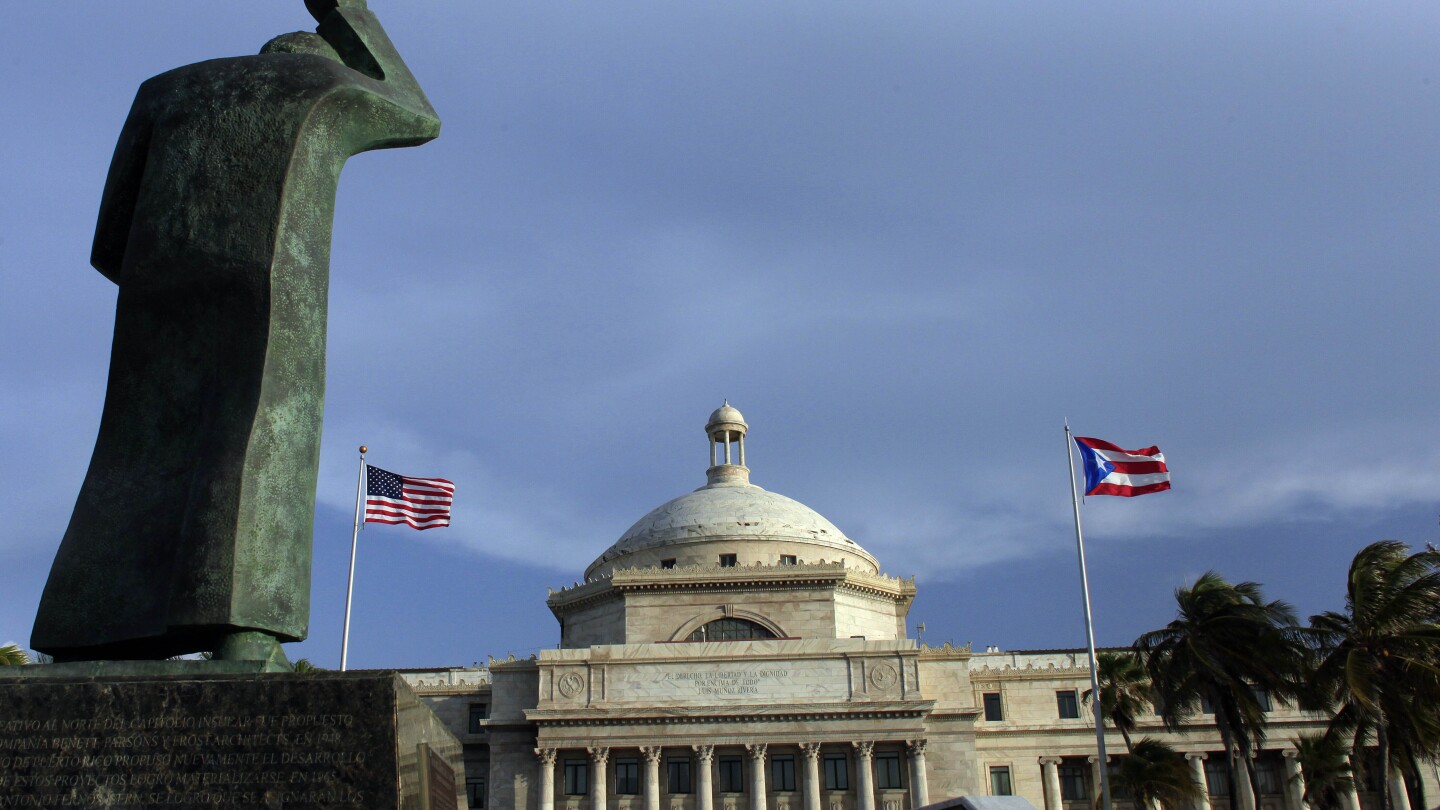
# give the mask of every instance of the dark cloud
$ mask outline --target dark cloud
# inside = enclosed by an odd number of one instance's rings
[[[336,640],[356,444],[388,468],[457,479],[456,526],[444,532],[367,531],[357,594],[357,661],[368,664],[453,664],[555,642],[543,588],[566,584],[646,510],[704,481],[703,418],[726,396],[751,419],[754,481],[812,505],[876,554],[893,574],[923,574],[916,616],[935,637],[1012,647],[1075,645],[1073,552],[1059,420],[1125,445],[1160,444],[1171,457],[1177,488],[1165,496],[1087,506],[1102,590],[1096,610],[1161,623],[1172,587],[1211,566],[1320,609],[1313,583],[1333,579],[1349,554],[1382,531],[1419,543],[1433,538],[1440,440],[1432,417],[1440,385],[1428,353],[1437,342],[1440,85],[1436,85],[1433,8],[1398,2],[1379,7],[920,4],[373,3],[446,120],[442,138],[420,149],[364,154],[347,164],[337,211],[332,269],[329,387],[317,537],[314,639],[301,652],[324,662]],[[95,437],[113,317],[114,288],[86,265],[96,203],[116,133],[139,80],[187,61],[254,51],[273,34],[306,24],[300,4],[274,1],[217,7],[167,0],[139,6],[22,4],[6,11],[21,37],[4,56],[0,103],[24,114],[0,156],[0,331],[0,433],[21,500],[0,543],[6,582],[0,636],[22,640]],[[1144,627],[1116,625],[1104,643],[1123,643]]]

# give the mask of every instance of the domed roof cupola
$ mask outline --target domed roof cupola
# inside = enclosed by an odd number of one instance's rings
[[[788,560],[799,562],[831,561],[867,573],[879,573],[877,560],[819,513],[794,500],[751,484],[745,456],[745,438],[749,428],[741,412],[726,402],[709,416],[705,428],[711,450],[706,486],[664,503],[640,519],[584,571],[587,579],[606,576],[617,567],[678,566],[714,563],[723,555],[732,559],[731,565],[769,565]]]
[[[745,436],[749,428],[740,411],[732,406],[725,400],[721,407],[712,412],[705,427],[710,443],[710,466],[707,470],[707,481],[709,485],[744,485],[749,483],[749,470],[745,465]],[[716,445],[723,447],[723,463],[719,462],[722,457]],[[738,446],[738,452],[732,455],[732,445]]]

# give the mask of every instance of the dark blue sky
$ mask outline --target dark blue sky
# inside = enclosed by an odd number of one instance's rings
[[[1436,8],[1429,4],[863,3],[371,3],[445,120],[442,138],[421,148],[361,154],[346,166],[337,207],[331,281],[328,395],[317,521],[312,639],[290,652],[336,666],[357,444],[385,469],[456,480],[455,526],[439,531],[374,526],[362,536],[351,659],[358,667],[459,664],[556,643],[545,588],[566,585],[649,508],[703,483],[705,416],[727,396],[750,420],[753,481],[809,504],[921,590],[911,617],[931,640],[1034,649],[1083,643],[1061,423],[1131,448],[1158,443],[1169,458],[1176,489],[1136,500],[1091,499],[1085,511],[1099,643],[1120,644],[1172,617],[1171,590],[1207,569],[1259,582],[1306,613],[1339,606],[1349,556],[1374,538],[1435,541],[1440,503],[1440,379],[1432,356],[1440,339],[1440,95]],[[0,102],[11,115],[0,157],[0,429],[10,509],[0,540],[0,640],[26,643],[38,596],[89,459],[104,389],[116,289],[87,264],[95,212],[114,140],[139,81],[185,62],[253,52],[271,36],[308,24],[301,1],[116,3],[10,3]]]

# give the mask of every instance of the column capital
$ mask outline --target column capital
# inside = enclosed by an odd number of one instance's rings
[[[806,759],[813,760],[818,760],[821,748],[821,743],[817,742],[807,742],[798,744],[802,754]]]
[[[744,747],[752,760],[761,761],[764,759],[768,745],[764,743],[757,743],[755,744],[746,744]]]
[[[1061,757],[1055,756],[1040,756],[1038,759],[1039,764],[1043,766],[1058,766],[1062,761]]]
[[[874,741],[853,741],[852,745],[856,750],[858,755],[863,759],[868,759],[872,757],[874,745]]]
[[[929,741],[922,738],[909,740],[905,742],[907,752],[912,756],[923,756]]]
[[[646,761],[656,763],[660,762],[662,754],[662,746],[641,746],[639,750]]]
[[[1098,764],[1099,760],[1099,755],[1091,755],[1087,757],[1087,762],[1093,765]],[[1107,754],[1106,761],[1108,762],[1114,758]]]
[[[1190,752],[1185,752],[1184,756],[1188,760],[1208,760],[1208,753],[1201,751],[1192,751]]]
[[[598,765],[602,765],[608,761],[610,751],[610,747],[588,747],[587,750],[592,761]]]
[[[557,750],[552,748],[534,748],[534,752],[540,762],[546,765],[555,765],[557,754]]]
[[[1288,759],[1293,759],[1298,760],[1299,754],[1298,749],[1282,749],[1281,753],[1283,758]]]
[[[701,763],[708,764],[713,760],[714,749],[714,745],[692,745],[691,748],[696,754],[697,758]]]

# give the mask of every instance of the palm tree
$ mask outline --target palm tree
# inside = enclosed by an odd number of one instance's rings
[[[310,662],[308,658],[300,658],[293,662],[293,671],[297,673],[312,673],[325,671],[324,668],[316,666]]]
[[[30,661],[25,651],[15,644],[0,645],[0,666],[19,666],[29,664]]]
[[[1208,704],[1226,751],[1230,782],[1230,806],[1240,808],[1235,777],[1238,767],[1244,767],[1254,794],[1254,807],[1261,805],[1252,752],[1264,738],[1266,693],[1285,698],[1296,698],[1305,659],[1293,609],[1282,601],[1265,602],[1258,584],[1251,582],[1231,584],[1212,571],[1201,575],[1192,586],[1176,589],[1177,618],[1162,628],[1142,635],[1134,646],[1144,659],[1165,727],[1176,731],[1200,706]]]
[[[1189,807],[1204,794],[1204,789],[1195,779],[1184,755],[1165,743],[1150,737],[1143,737],[1129,749],[1129,754],[1119,759],[1112,776],[1117,792],[1129,796],[1141,807],[1154,807],[1158,805],[1168,810],[1181,810]]]
[[[1349,571],[1345,610],[1312,616],[1310,623],[1319,656],[1312,683],[1323,700],[1336,711],[1327,733],[1334,737],[1351,740],[1355,763],[1363,768],[1363,749],[1373,738],[1385,778],[1394,773],[1418,784],[1415,760],[1440,755],[1440,594],[1440,552],[1432,547],[1412,555],[1404,543],[1380,540],[1356,554]],[[1389,810],[1392,805],[1388,778],[1383,779],[1382,810]]]
[[[1102,715],[1123,737],[1127,751],[1134,752],[1131,734],[1136,728],[1139,716],[1145,712],[1151,699],[1150,681],[1141,658],[1133,651],[1102,652],[1097,655],[1097,677]],[[1081,699],[1088,704],[1093,700],[1092,690],[1085,690]]]
[[[1340,810],[1343,806],[1343,796],[1356,788],[1348,757],[1349,753],[1343,740],[1336,736],[1323,734],[1319,735],[1304,735],[1294,740],[1301,772],[1296,778],[1302,779],[1303,801],[1315,810]]]

